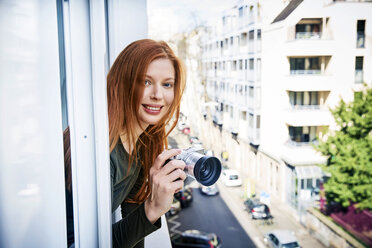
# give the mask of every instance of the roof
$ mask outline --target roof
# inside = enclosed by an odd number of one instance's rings
[[[273,21],[272,23],[278,22],[283,20],[287,18],[303,1],[304,0],[291,0],[290,2],[281,12]]]

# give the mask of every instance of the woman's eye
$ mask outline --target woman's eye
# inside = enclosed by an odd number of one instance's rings
[[[148,80],[145,80],[145,84],[144,82],[145,86],[151,85],[150,84],[152,83]]]
[[[163,86],[167,88],[169,88],[173,87],[173,83],[164,83]]]

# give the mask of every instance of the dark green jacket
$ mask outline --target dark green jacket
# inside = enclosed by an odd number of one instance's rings
[[[123,201],[129,197],[132,198],[138,191],[141,185],[143,179],[142,172],[143,174],[142,166],[138,165],[132,164],[129,174],[127,176],[128,162],[129,156],[120,140],[110,155],[111,172],[112,208],[113,213],[121,204],[122,212],[122,219],[112,225],[113,248],[124,247],[144,247],[144,237],[161,227],[161,222],[160,217],[153,225],[146,217],[144,208],[144,204],[132,204],[126,203]]]

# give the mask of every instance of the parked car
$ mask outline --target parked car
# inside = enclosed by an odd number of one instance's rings
[[[251,216],[252,219],[261,219],[272,220],[273,217],[272,216],[270,213],[270,211],[269,207],[265,204],[260,202],[258,199],[255,198],[251,199],[251,198],[244,201],[244,204],[246,208],[246,209]]]
[[[241,180],[238,172],[234,170],[230,169],[224,169],[221,174],[221,178],[223,182],[226,186],[240,186],[242,185],[242,181]]]
[[[168,216],[173,216],[177,214],[177,213],[181,211],[181,204],[179,200],[177,200],[174,196],[173,201],[171,205],[171,208],[169,210],[166,214]]]
[[[183,122],[179,122],[177,125],[177,129],[183,133],[187,135],[190,134],[190,130],[191,131],[189,126],[185,123]]]
[[[204,248],[220,248],[221,246],[221,240],[216,234],[212,233],[208,233],[197,230],[189,230],[185,231],[181,234],[176,234],[171,238],[172,248],[187,248],[191,247]]]
[[[300,248],[300,246],[293,232],[288,230],[275,230],[267,233],[264,237],[264,241],[267,246],[273,248]]]
[[[182,130],[183,134],[188,135],[189,135],[191,131],[189,127],[186,127]]]
[[[189,138],[189,142],[192,144],[199,143],[201,143],[198,137],[194,136],[190,136]]]
[[[182,209],[188,206],[189,206],[193,199],[192,192],[192,188],[190,187],[185,187],[180,191],[174,194],[174,197],[178,200],[180,201]]]
[[[214,185],[208,186],[200,185],[200,191],[201,193],[206,195],[211,196],[219,194],[219,192],[218,188],[216,184],[212,184]]]
[[[177,129],[181,131],[185,128],[187,127],[186,123],[182,122],[178,122],[177,125]]]

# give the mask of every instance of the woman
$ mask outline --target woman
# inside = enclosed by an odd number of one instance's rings
[[[144,237],[161,227],[160,217],[169,210],[175,193],[182,189],[186,175],[183,170],[185,165],[183,161],[173,160],[165,164],[166,160],[180,153],[180,149],[164,150],[167,145],[167,136],[177,123],[180,110],[180,103],[185,84],[185,74],[181,62],[166,43],[147,39],[136,41],[127,46],[119,55],[109,71],[107,78],[107,86],[109,129],[112,202],[112,213],[121,205],[123,219],[113,225],[113,247],[144,247]]]

